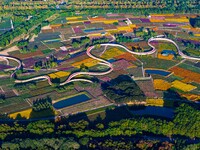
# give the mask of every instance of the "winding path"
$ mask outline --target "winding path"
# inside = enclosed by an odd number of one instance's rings
[[[99,65],[100,64],[107,66],[110,69],[104,72],[77,72],[70,75],[64,82],[60,83],[60,86],[64,85],[71,82],[79,81],[92,82],[91,80],[85,79],[73,79],[73,78],[78,76],[79,75],[86,75],[99,76],[108,74],[113,71],[113,67],[111,63],[101,58],[95,56],[91,54],[92,49],[96,48],[94,47],[96,46],[92,46],[87,49],[86,53],[89,57],[99,61]],[[135,55],[148,55],[152,54],[156,52],[156,48],[152,45],[151,44],[152,41],[166,41],[171,43],[175,45],[177,49],[179,54],[182,58],[194,60],[200,60],[200,58],[188,56],[184,54],[183,53],[179,48],[177,44],[172,40],[164,37],[163,35],[158,35],[160,36],[150,38],[148,41],[148,45],[152,48],[152,50],[145,52],[135,52],[130,50],[124,46],[119,44],[111,43],[99,44],[102,46],[108,46],[119,47],[124,49],[128,52]],[[23,80],[15,80],[15,83],[24,83],[37,80],[44,79],[48,80],[48,82],[51,86],[53,84],[50,77],[47,75],[43,75],[45,76],[41,76]],[[19,65],[16,68],[16,70],[22,67],[22,64],[20,60],[13,57],[8,56],[4,56],[0,55],[0,57],[4,58],[5,59],[11,59],[17,61]],[[106,51],[104,50],[102,54]]]

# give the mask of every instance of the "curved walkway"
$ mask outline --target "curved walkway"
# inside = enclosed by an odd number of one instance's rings
[[[78,81],[93,82],[87,79],[73,79],[73,78],[78,76],[79,75],[88,75],[97,76],[104,75],[108,74],[113,71],[113,67],[112,64],[105,60],[95,56],[91,54],[92,49],[96,48],[94,47],[96,46],[92,46],[87,49],[86,53],[89,57],[99,61],[99,64],[105,65],[105,66],[109,67],[109,70],[104,72],[77,72],[70,75],[64,82],[60,83],[60,86],[64,85],[71,82]],[[165,41],[170,42],[175,45],[177,49],[179,54],[182,58],[196,60],[200,60],[200,58],[188,56],[182,53],[182,51],[181,51],[176,43],[170,39],[165,38],[163,35],[158,35],[160,36],[150,38],[148,41],[148,45],[152,48],[152,50],[145,52],[135,52],[130,50],[124,46],[119,44],[111,43],[99,44],[102,46],[110,46],[119,47],[124,49],[128,52],[135,55],[148,55],[152,54],[156,52],[156,48],[152,45],[151,44],[152,41]],[[49,81],[47,82],[51,85],[53,84],[50,77],[47,75],[43,75],[45,76],[41,76],[28,79],[24,80],[15,80],[15,83],[23,83],[37,80],[41,79],[45,79]],[[19,64],[19,66],[15,69],[18,69],[22,67],[22,65],[21,61],[13,57],[8,56],[4,56],[0,55],[0,57],[3,57],[7,59],[12,59],[18,62]],[[103,54],[105,52],[104,50]]]

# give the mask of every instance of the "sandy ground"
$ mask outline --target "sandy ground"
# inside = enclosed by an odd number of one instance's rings
[[[42,27],[41,31],[42,30],[51,29],[51,26],[50,25]]]
[[[12,46],[14,47],[11,47],[2,51],[0,51],[0,54],[3,55],[10,55],[8,53],[10,52],[19,50],[20,49],[16,46]]]
[[[30,42],[34,42],[34,39],[38,36],[34,34],[30,40],[28,41]]]

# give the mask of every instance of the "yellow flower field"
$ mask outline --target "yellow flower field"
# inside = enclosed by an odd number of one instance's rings
[[[154,23],[159,22],[165,22],[165,20],[157,19],[150,19],[150,22],[156,22]]]
[[[81,19],[83,17],[81,16],[75,16],[73,17],[67,17],[66,20],[70,20]]]
[[[149,14],[152,16],[158,17],[163,16],[174,16],[174,14]]]
[[[106,24],[113,24],[114,22],[118,22],[118,20],[104,20],[103,22]]]
[[[31,118],[30,117],[30,115],[32,111],[31,107],[30,109],[25,110],[14,113],[10,114],[9,117],[13,119],[16,119],[17,115],[20,114],[22,118],[23,117],[27,119]]]
[[[200,37],[200,33],[198,34],[194,34],[194,36]]]
[[[156,90],[160,90],[165,91],[169,89],[170,87],[171,89],[171,84],[168,82],[164,80],[160,79],[155,79],[154,82],[154,87]]]
[[[177,80],[176,79],[173,83],[172,81],[172,87],[176,88],[185,92],[188,92],[197,88],[197,87],[190,84],[187,84]]]
[[[129,26],[120,26],[116,28],[118,29],[116,30],[121,31],[131,31],[133,29]]]
[[[54,79],[55,78],[60,78],[68,76],[70,73],[71,72],[58,71],[60,72],[57,72],[49,74],[50,78]]]
[[[166,17],[165,22],[180,22],[180,23],[184,22],[188,22],[190,21],[186,18],[167,18]]]
[[[96,60],[91,58],[86,58],[88,59],[85,59],[81,61],[73,63],[72,66],[79,68],[80,68],[81,64],[83,64],[88,67],[91,67],[97,65],[99,61]]]
[[[113,48],[107,49],[106,51],[101,57],[105,59],[110,59],[117,56],[123,54],[124,53],[126,52],[124,52],[119,49],[115,47]]]
[[[163,106],[164,104],[164,100],[162,99],[146,99],[146,105],[149,106]]]
[[[189,100],[196,101],[200,100],[200,95],[192,94],[181,94],[181,96],[187,98]]]

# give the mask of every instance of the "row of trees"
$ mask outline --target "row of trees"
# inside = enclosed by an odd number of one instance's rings
[[[76,39],[72,39],[72,47],[74,48],[78,48],[89,43],[90,41],[91,40],[87,37],[82,37],[78,40]]]
[[[35,62],[34,67],[35,70],[38,71],[41,69],[46,69],[56,67],[58,65],[57,62],[57,58],[53,55],[49,56],[51,57],[44,59],[46,60],[42,60]]]
[[[200,118],[200,114],[198,109],[194,107],[187,104],[182,104],[175,110],[175,116],[172,120],[158,119],[146,117],[135,117],[121,120],[117,121],[113,121],[105,122],[101,120],[101,122],[89,122],[85,120],[76,121],[64,120],[57,122],[47,121],[43,120],[31,122],[27,124],[21,123],[6,124],[6,123],[0,125],[0,137],[2,141],[9,143],[17,143],[13,140],[10,139],[17,137],[22,138],[21,142],[23,142],[17,146],[21,146],[25,144],[23,141],[28,140],[32,141],[30,137],[34,138],[36,144],[39,139],[44,139],[48,137],[60,137],[64,136],[67,137],[72,136],[79,140],[80,145],[85,145],[95,149],[104,148],[111,148],[118,147],[121,149],[125,149],[122,147],[127,147],[127,149],[131,149],[134,142],[133,138],[139,139],[145,135],[148,137],[150,135],[152,139],[158,135],[157,142],[162,141],[168,139],[167,137],[178,138],[179,140],[184,139],[188,140],[188,137],[193,139],[196,138],[200,138],[200,130],[199,126]],[[173,142],[177,145],[178,149],[183,149],[188,143],[183,142],[178,144],[176,140]],[[138,148],[146,144],[144,141],[137,144]],[[194,148],[200,146],[195,144],[187,146],[189,148]],[[108,137],[119,140],[118,142],[108,140]],[[120,137],[124,137],[124,142],[120,141]],[[52,145],[57,145],[56,143],[52,143]],[[47,140],[44,144],[48,144]],[[44,146],[42,142],[40,146]],[[155,143],[151,143],[156,147]],[[122,144],[125,142],[126,144]],[[9,146],[9,144],[6,145]],[[173,148],[176,149],[176,147]]]
[[[132,42],[133,41],[131,36],[125,36],[122,34],[115,34],[116,40],[118,42]]]
[[[33,107],[32,105],[33,111],[37,111],[35,112],[48,109],[52,109],[52,99],[49,97],[44,98],[36,99],[37,100],[33,101]]]
[[[109,98],[113,100],[117,103],[124,103],[132,101],[141,101],[145,100],[145,96],[143,92],[135,82],[129,76],[125,75],[121,75],[116,78],[111,80],[111,81],[103,83],[102,86],[103,93]]]
[[[23,22],[13,30],[8,31],[1,35],[0,40],[0,47],[3,47],[7,45],[11,42],[12,42],[12,40],[19,36],[23,34],[25,34],[32,28],[43,22],[43,21],[54,13],[54,11],[41,11],[40,14],[38,14],[30,19],[29,21]]]
[[[109,39],[105,37],[100,37],[102,38],[96,38],[92,40],[92,45],[98,44],[107,43],[109,42]]]
[[[195,18],[190,18],[189,22],[190,20],[190,24],[191,26],[196,28],[196,27],[200,28],[200,16],[199,16]]]
[[[5,102],[6,96],[5,98],[5,94],[0,94],[0,104],[4,102]]]

